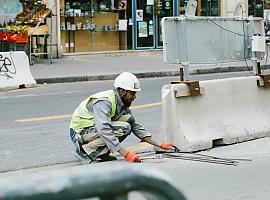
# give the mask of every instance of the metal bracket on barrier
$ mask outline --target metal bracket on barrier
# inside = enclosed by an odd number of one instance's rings
[[[258,75],[262,78],[259,80],[257,80],[257,86],[259,87],[263,87],[267,88],[270,87],[270,74],[266,74],[264,75],[260,74]]]
[[[199,86],[199,81],[172,81],[171,84],[179,84],[183,83],[188,85],[189,89],[190,90],[179,90],[175,91],[175,96],[176,98],[180,97],[193,96],[198,96],[202,94],[201,91],[200,84]]]

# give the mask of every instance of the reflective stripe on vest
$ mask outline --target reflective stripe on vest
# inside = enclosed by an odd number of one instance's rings
[[[95,125],[94,116],[93,112],[90,112],[87,108],[87,104],[94,99],[104,98],[108,98],[112,105],[112,109],[110,115],[110,117],[113,117],[115,115],[116,107],[116,103],[115,92],[112,90],[108,90],[106,91],[100,92],[90,96],[82,102],[81,103],[76,109],[72,116],[71,125],[70,123],[70,128],[77,129],[82,129],[86,127],[90,127]]]

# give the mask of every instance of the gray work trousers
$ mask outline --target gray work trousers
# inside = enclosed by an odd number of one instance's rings
[[[95,127],[87,127],[80,132],[81,139],[80,144],[80,149],[76,149],[82,152],[79,153],[83,153],[87,154],[90,159],[94,160],[100,156],[105,155],[109,155],[110,151],[106,144],[101,138]],[[116,121],[112,121],[112,129],[114,136],[116,136],[119,140],[121,143],[131,132],[131,127],[129,123],[128,122],[131,116],[132,115],[123,115]]]

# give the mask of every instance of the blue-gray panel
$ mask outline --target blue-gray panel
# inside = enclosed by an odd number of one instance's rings
[[[165,17],[162,21],[162,29],[164,56],[164,61],[169,64],[177,64],[186,62],[191,63],[211,63],[232,62],[252,58],[251,43],[251,39],[254,34],[258,34],[264,37],[264,26],[262,18],[238,18],[205,17],[194,17],[180,16],[178,17]],[[263,57],[265,53],[256,53],[256,57]]]

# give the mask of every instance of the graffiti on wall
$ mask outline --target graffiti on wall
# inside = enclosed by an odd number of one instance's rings
[[[12,57],[11,59],[0,54],[0,77],[2,76],[7,78],[8,79],[13,78],[13,77],[16,73],[16,68],[13,62]]]

